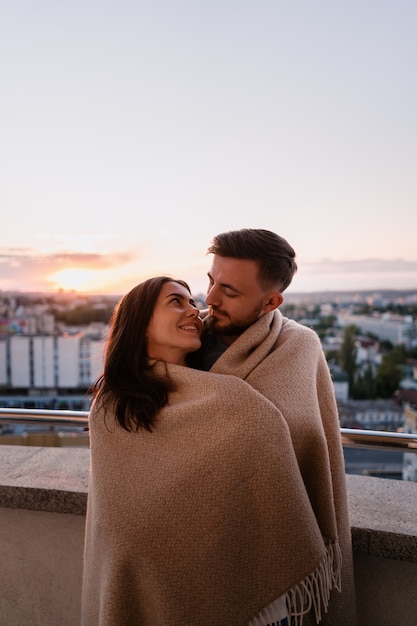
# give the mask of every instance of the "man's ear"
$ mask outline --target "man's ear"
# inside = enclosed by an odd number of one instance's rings
[[[276,309],[281,305],[283,301],[283,297],[281,293],[279,292],[270,292],[265,299],[265,303],[263,309],[264,313],[269,312]]]

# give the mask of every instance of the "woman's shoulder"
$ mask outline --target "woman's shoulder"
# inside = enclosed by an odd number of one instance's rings
[[[100,393],[92,399],[89,412],[89,419],[90,425],[92,421],[99,419],[100,421],[105,417],[111,416],[115,416],[115,401],[110,393]]]

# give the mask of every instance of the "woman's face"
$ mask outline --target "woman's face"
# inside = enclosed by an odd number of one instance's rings
[[[147,340],[147,353],[149,358],[184,365],[186,354],[198,350],[201,345],[202,322],[198,315],[199,311],[196,307],[194,301],[185,287],[175,282],[168,282],[163,285],[155,306],[146,334]]]

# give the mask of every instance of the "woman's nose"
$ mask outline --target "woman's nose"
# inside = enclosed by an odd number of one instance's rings
[[[188,313],[187,314],[191,317],[195,318],[198,317],[200,311],[199,310],[195,305],[192,305],[190,304]]]

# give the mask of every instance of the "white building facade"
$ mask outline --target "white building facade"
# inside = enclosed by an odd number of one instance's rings
[[[103,365],[103,351],[104,343],[102,338],[93,337],[80,333],[73,335],[65,334],[57,336],[45,335],[12,335],[0,339],[0,388],[9,390],[18,389],[86,389],[101,374]]]
[[[362,333],[370,333],[383,341],[389,341],[394,345],[402,344],[408,348],[417,345],[417,323],[409,316],[396,316],[386,313],[377,316],[355,315],[343,312],[338,315],[338,324],[343,327],[351,325],[357,326]]]

